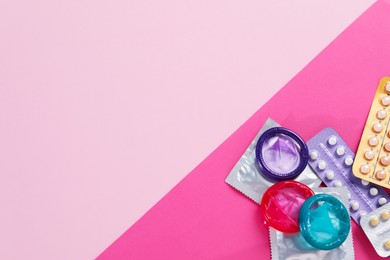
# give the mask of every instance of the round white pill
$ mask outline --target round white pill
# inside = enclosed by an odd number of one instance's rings
[[[386,111],[384,110],[379,110],[377,113],[377,118],[381,120],[385,119],[387,115]]]
[[[369,185],[369,182],[365,180],[361,180],[362,185],[366,186]]]
[[[383,130],[383,128],[381,124],[379,123],[375,123],[377,124],[374,124],[372,128],[374,132],[379,133]]]
[[[384,166],[388,166],[390,163],[390,157],[386,156],[382,156],[384,157],[381,157],[379,161],[380,161],[380,163]]]
[[[350,197],[352,197],[350,192],[349,191],[347,195],[349,200],[352,198]]]
[[[353,163],[353,158],[349,156],[344,160],[346,161],[344,161],[347,166],[351,166]]]
[[[381,206],[385,205],[387,203],[387,199],[383,197],[382,197],[378,199],[378,204]]]
[[[330,170],[326,172],[326,178],[329,180],[333,180],[334,178],[334,172],[331,170]]]
[[[384,170],[378,170],[375,174],[376,179],[380,180],[384,180],[386,178],[386,174]]]
[[[375,137],[370,137],[368,141],[368,144],[372,147],[373,147],[377,146],[379,142],[377,138]]]
[[[359,170],[360,170],[360,173],[364,174],[368,174],[370,172],[370,168],[367,164],[363,164],[363,166],[362,164]]]
[[[386,152],[390,152],[390,142],[386,142],[384,146],[383,147]]]
[[[334,187],[342,187],[342,185],[341,181],[337,180],[336,182],[335,180]]]
[[[335,136],[331,136],[328,140],[329,145],[333,146],[334,145],[337,143],[337,138]]]
[[[353,201],[352,200],[351,205],[352,210],[357,211],[360,207],[359,203],[357,201]]]
[[[384,96],[381,100],[382,105],[386,106],[390,105],[390,97],[388,96]]]
[[[370,195],[372,196],[376,196],[378,193],[378,189],[374,187],[370,188]]]
[[[320,170],[324,170],[326,167],[327,166],[325,161],[321,160],[320,162],[319,160],[318,167]]]
[[[336,152],[338,156],[341,156],[345,154],[345,148],[342,146],[341,146],[337,148]]]
[[[372,160],[373,159],[375,155],[373,151],[369,150],[365,152],[364,157],[368,160]]]
[[[311,161],[312,159],[313,161],[318,159],[319,155],[317,151],[311,151],[310,154]]]

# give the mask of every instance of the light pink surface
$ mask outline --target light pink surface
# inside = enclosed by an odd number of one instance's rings
[[[345,140],[352,150],[356,150],[379,79],[390,72],[390,3],[378,1],[334,41],[251,118],[197,167],[170,192],[97,259],[267,259],[270,255],[268,232],[260,216],[260,207],[224,182],[227,175],[264,122],[270,116],[282,125],[297,131],[306,141],[325,127],[334,127]],[[353,233],[356,259],[382,259],[374,251],[361,229],[353,222]]]
[[[2,207],[0,218],[0,259],[90,259],[99,254],[165,194],[199,162],[228,136],[374,1],[368,0],[293,1],[176,1],[93,1],[79,0],[41,1],[1,0],[0,5],[0,176],[0,199]]]

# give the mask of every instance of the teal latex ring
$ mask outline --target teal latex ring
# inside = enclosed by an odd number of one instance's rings
[[[304,239],[312,246],[321,250],[331,250],[340,246],[345,241],[349,234],[351,226],[350,223],[350,217],[348,211],[341,201],[331,195],[325,194],[317,194],[307,199],[302,206],[299,215],[299,223],[300,231]]]

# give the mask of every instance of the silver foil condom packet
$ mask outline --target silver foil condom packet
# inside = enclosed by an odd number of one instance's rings
[[[354,260],[354,248],[353,244],[352,231],[350,230],[348,237],[340,247],[330,250],[319,250],[312,247],[306,242],[300,233],[290,234],[283,233],[271,228],[269,230],[272,260],[299,260],[303,259],[308,260],[329,259],[348,260]],[[337,198],[347,207],[349,202],[348,195],[348,190],[344,187],[333,187],[331,188],[313,188],[313,191],[317,194],[328,194]]]
[[[259,204],[265,191],[271,186],[277,182],[270,179],[265,178],[263,173],[260,172],[259,167],[256,166],[256,145],[261,135],[268,130],[275,127],[281,127],[276,122],[269,118],[262,127],[259,132],[231,171],[225,181],[225,182],[241,192],[248,197]],[[308,164],[301,173],[293,180],[301,182],[312,188],[320,186],[321,181]]]

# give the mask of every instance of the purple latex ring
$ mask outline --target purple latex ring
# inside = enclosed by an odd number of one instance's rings
[[[281,127],[275,127],[269,129],[262,134],[259,139],[256,146],[256,160],[257,166],[262,174],[267,178],[276,181],[287,180],[296,178],[306,167],[308,163],[309,155],[307,145],[298,134],[288,129]]]

